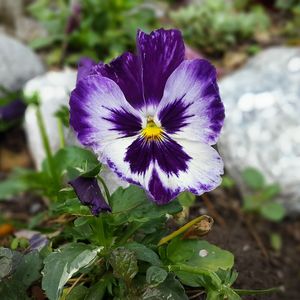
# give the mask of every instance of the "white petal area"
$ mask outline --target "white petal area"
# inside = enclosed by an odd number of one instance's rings
[[[157,122],[161,122],[170,136],[175,139],[185,139],[203,142],[212,145],[216,143],[218,137],[224,121],[224,107],[220,99],[219,94],[218,87],[216,83],[216,70],[210,63],[205,60],[186,60],[180,64],[167,80],[163,97],[157,109],[154,120]]]
[[[135,184],[139,185],[143,187],[147,187],[152,174],[153,166],[151,162],[148,168],[144,174],[132,173],[130,169],[130,163],[125,161],[125,158],[128,147],[137,139],[137,135],[132,137],[122,138],[106,144],[98,154],[98,159],[109,166],[111,170],[115,172],[122,180]]]
[[[202,143],[185,140],[176,140],[183,147],[183,151],[185,151],[192,159],[187,163],[189,168],[185,171],[179,171],[178,175],[175,174],[169,175],[162,171],[156,162],[154,167],[158,175],[159,180],[162,186],[158,194],[159,188],[151,191],[151,180],[146,188],[154,199],[159,201],[158,197],[164,197],[163,195],[159,196],[165,192],[165,195],[171,195],[174,199],[181,191],[188,190],[195,194],[200,195],[216,188],[222,182],[221,176],[223,173],[224,164],[221,158],[216,150],[210,146]],[[161,198],[159,202],[166,203],[172,199]]]

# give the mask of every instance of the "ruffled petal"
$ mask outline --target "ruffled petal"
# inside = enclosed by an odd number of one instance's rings
[[[221,179],[220,175],[223,174],[223,163],[219,155],[211,146],[193,141],[179,140],[173,140],[165,136],[164,142],[149,142],[143,141],[141,137],[127,137],[117,141],[113,141],[103,149],[104,156],[102,158],[103,163],[105,163],[122,179],[142,187],[148,192],[150,198],[158,204],[165,204],[174,199],[181,191],[188,190],[199,195],[215,188],[221,183]]]
[[[179,67],[174,71],[167,81],[164,92],[163,98],[158,107],[156,118],[158,118],[166,132],[175,138],[192,140],[210,144],[215,144],[222,128],[225,116],[223,103],[221,101],[218,88],[216,81],[216,69],[207,61],[200,58],[195,60],[187,60],[181,63]]]
[[[221,176],[223,173],[223,163],[219,155],[212,147],[208,145],[190,141],[185,141],[181,140],[177,142],[182,146],[182,150],[191,158],[187,162],[187,168],[178,172],[177,174],[167,174],[156,162],[153,168],[152,176],[146,187],[152,199],[159,204],[165,204],[172,200],[181,192],[187,190],[195,194],[199,195],[212,190],[218,186],[221,182]]]
[[[120,56],[115,59],[108,64],[99,63],[91,70],[90,74],[99,74],[112,80],[118,85],[124,94],[127,100],[133,107],[138,108],[142,107],[144,104],[142,87],[141,74],[141,67],[137,56],[136,56],[128,52]]]
[[[78,82],[74,91],[72,92],[70,102],[70,124],[77,133],[78,138],[83,145],[91,147],[96,153],[100,153],[103,147],[112,140],[117,140],[123,137],[134,136],[141,130],[141,119],[137,112],[126,100],[122,92],[115,82],[99,75],[92,75],[84,78]]]
[[[142,67],[143,94],[147,105],[157,105],[160,101],[163,95],[165,85],[168,78],[171,74],[184,59],[185,52],[184,43],[180,31],[176,30],[169,30],[159,29],[147,34],[139,30],[137,34],[137,47]]]

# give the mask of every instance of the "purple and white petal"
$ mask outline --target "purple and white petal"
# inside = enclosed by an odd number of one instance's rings
[[[203,59],[198,59],[194,60],[187,60],[181,63],[179,67],[173,72],[167,81],[162,99],[157,110],[156,117],[160,122],[162,126],[171,137],[179,139],[185,139],[203,142],[211,145],[215,144],[222,128],[225,116],[223,103],[221,101],[218,88],[216,81],[216,70],[209,62]]]
[[[211,146],[193,141],[181,140],[175,141],[166,136],[162,142],[145,142],[142,138],[130,137],[120,139],[109,144],[102,150],[105,154],[102,161],[107,164],[120,178],[134,184],[142,186],[148,193],[151,198],[158,204],[165,204],[174,199],[181,191],[188,190],[199,195],[215,188],[221,183],[221,179],[220,175],[223,174],[223,163],[218,153]]]
[[[187,162],[187,169],[181,170],[176,174],[168,174],[160,167],[158,163],[155,163],[152,175],[150,180],[145,188],[153,200],[159,204],[165,204],[172,200],[181,192],[185,190],[188,190],[193,193],[199,195],[212,190],[218,186],[221,182],[221,176],[223,173],[223,162],[216,150],[214,150],[211,146],[191,141],[183,140],[178,141],[182,147],[182,151],[186,153],[190,158]]]
[[[91,69],[91,74],[99,74],[112,80],[118,85],[124,94],[127,100],[133,107],[138,108],[142,107],[144,105],[142,85],[141,76],[141,67],[139,62],[138,57],[128,52],[127,52],[112,61],[108,64],[99,63]]]
[[[115,82],[99,75],[92,75],[84,78],[78,82],[71,95],[70,104],[70,123],[76,132],[79,140],[83,145],[91,147],[95,153],[100,154],[104,146],[112,141],[115,141],[123,137],[134,136],[140,132],[141,128],[141,119],[138,113],[126,100],[121,90]]]
[[[168,78],[184,59],[185,52],[184,43],[180,31],[176,30],[169,30],[159,29],[147,34],[139,30],[137,34],[137,48],[142,67],[143,95],[147,104],[156,106],[160,101],[163,95],[166,82]]]
[[[139,172],[133,171],[133,166],[131,165],[131,161],[126,160],[127,153],[129,148],[139,137],[133,136],[129,137],[122,138],[118,140],[112,141],[103,148],[103,153],[101,157],[101,161],[110,167],[110,169],[116,173],[121,179],[126,181],[130,183],[145,187],[147,184],[149,182],[153,167],[153,162],[149,160],[149,164],[144,164],[144,168],[143,172]],[[138,160],[143,154],[147,156],[147,153],[142,153],[140,150],[140,156],[136,158]]]

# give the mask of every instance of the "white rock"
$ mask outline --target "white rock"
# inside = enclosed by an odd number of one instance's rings
[[[281,196],[277,199],[285,205],[289,213],[300,212],[300,117],[300,48],[277,47],[265,50],[251,60],[241,69],[223,79],[220,83],[220,92],[225,105],[226,115],[225,124],[219,144],[219,149],[224,159],[226,167],[229,173],[237,182],[245,194],[246,190],[241,180],[241,174],[246,167],[255,167],[264,174],[269,183],[278,183],[282,191]]]

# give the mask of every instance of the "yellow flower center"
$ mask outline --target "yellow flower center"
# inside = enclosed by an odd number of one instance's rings
[[[142,135],[146,140],[150,141],[154,140],[158,141],[162,140],[163,136],[163,130],[162,128],[157,126],[152,117],[148,117],[147,120],[147,124],[145,128],[143,129],[142,130]]]

